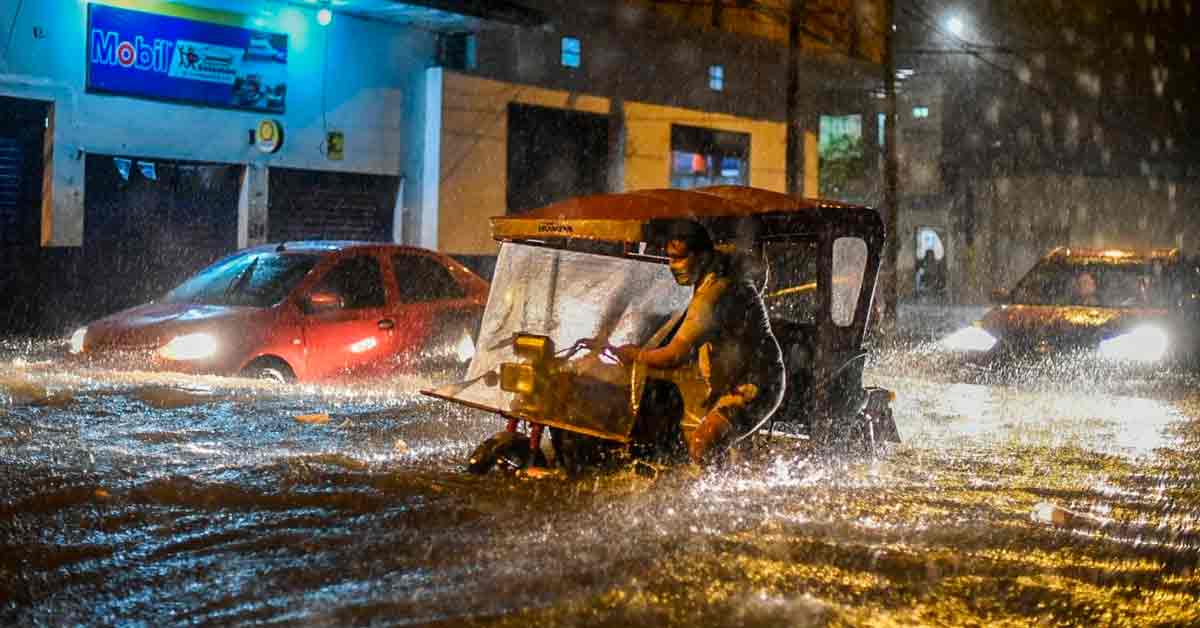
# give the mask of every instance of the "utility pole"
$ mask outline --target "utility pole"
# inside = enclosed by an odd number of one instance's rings
[[[881,289],[884,306],[881,328],[887,333],[895,331],[898,323],[898,266],[901,237],[898,218],[899,210],[898,177],[896,75],[894,52],[895,0],[885,0],[884,48],[885,134],[883,209],[887,242],[884,253]]]
[[[786,110],[786,146],[785,150],[786,188],[787,194],[798,198],[802,193],[798,171],[803,150],[798,108],[799,88],[798,74],[799,70],[800,36],[801,24],[804,16],[806,0],[791,0],[788,17],[788,28]]]

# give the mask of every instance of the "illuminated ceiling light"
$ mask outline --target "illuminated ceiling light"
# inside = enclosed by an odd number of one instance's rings
[[[322,26],[327,26],[331,23],[333,16],[332,11],[328,8],[322,7],[324,8],[319,9],[316,16],[317,23]]]

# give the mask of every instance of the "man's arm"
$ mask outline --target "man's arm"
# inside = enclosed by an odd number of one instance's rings
[[[637,355],[637,360],[653,368],[671,368],[684,363],[698,345],[715,331],[717,323],[715,314],[717,301],[729,286],[728,279],[718,279],[698,286],[683,321],[670,342],[664,347],[640,350]]]

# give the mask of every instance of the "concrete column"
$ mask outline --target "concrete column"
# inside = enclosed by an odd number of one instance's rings
[[[418,211],[416,245],[433,249],[439,248],[439,232],[440,152],[442,128],[442,104],[444,85],[442,67],[433,67],[425,70],[423,147],[420,204]]]
[[[625,159],[626,131],[624,101],[619,95],[610,99],[608,134],[607,191],[616,193],[623,192],[625,187]]]
[[[268,232],[268,195],[269,169],[263,164],[251,162],[245,165],[239,194],[237,235],[239,249],[266,243]]]
[[[392,204],[391,213],[391,242],[397,244],[404,244],[404,188],[408,182],[407,178],[401,173],[400,182],[396,186],[396,203]]]

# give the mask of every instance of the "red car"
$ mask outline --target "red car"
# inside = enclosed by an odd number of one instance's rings
[[[454,260],[437,252],[399,245],[362,242],[309,241],[267,245],[242,250],[207,267],[158,300],[105,317],[75,331],[70,338],[70,353],[93,357],[117,353],[147,360],[146,367],[180,371],[307,381],[352,374],[382,374],[419,365],[427,359],[447,358],[465,361],[474,353],[474,339],[489,290],[488,283]]]

